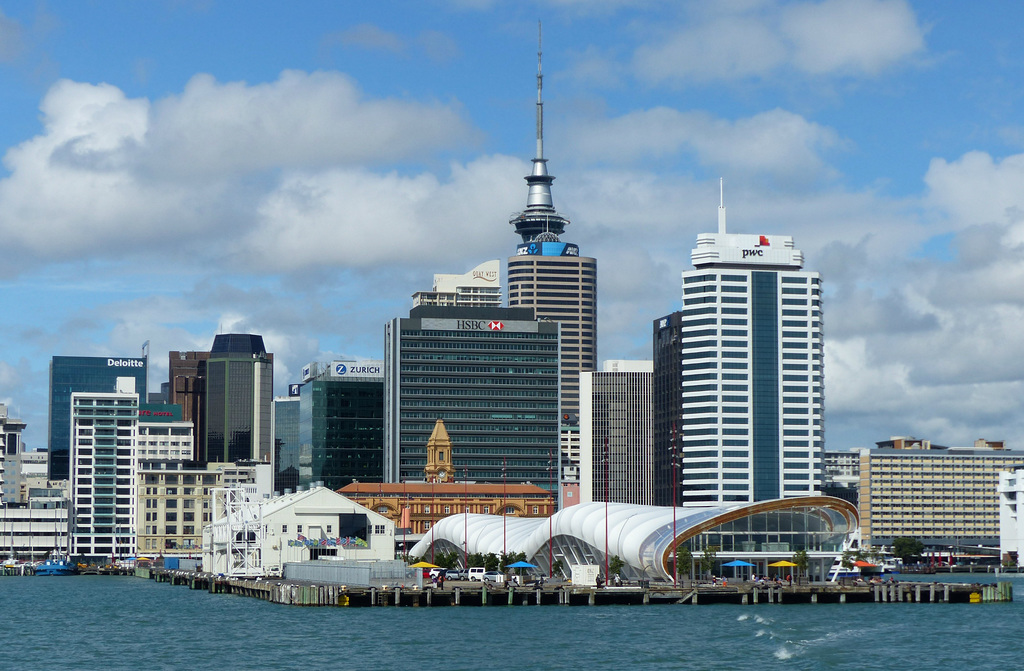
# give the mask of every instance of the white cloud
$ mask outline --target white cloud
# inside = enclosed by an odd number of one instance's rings
[[[810,75],[844,75],[871,76],[904,61],[925,49],[924,29],[919,25],[912,9],[905,0],[826,0],[822,2],[769,2],[696,5],[687,24],[658,37],[635,50],[633,67],[637,77],[653,83],[765,77],[786,67]]]
[[[34,259],[73,259],[86,254],[119,255],[129,250],[167,253],[166,238],[177,237],[182,244],[173,248],[183,256],[217,250],[216,240],[236,237],[240,228],[252,226],[254,202],[272,188],[279,170],[411,160],[473,139],[475,135],[457,109],[433,103],[364,99],[352,81],[341,74],[286,72],[275,82],[251,86],[240,82],[221,84],[208,75],[196,75],[181,94],[154,102],[128,98],[115,86],[58,81],[42,100],[43,133],[7,151],[4,162],[11,175],[0,182],[0,233],[15,253],[4,270],[12,274]]]
[[[703,112],[684,112],[663,107],[633,112],[611,120],[576,124],[568,130],[571,154],[587,160],[635,161],[675,155],[683,151],[694,152],[702,164],[718,168],[731,175],[756,174],[768,175],[775,179],[812,182],[835,173],[821,158],[823,153],[843,144],[836,132],[788,111],[776,109],[733,121],[717,118]]]

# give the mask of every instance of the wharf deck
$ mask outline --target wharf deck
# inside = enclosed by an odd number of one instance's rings
[[[358,607],[407,607],[529,605],[642,605],[675,604],[699,605],[716,604],[754,605],[762,604],[873,603],[979,603],[1012,601],[1012,584],[1008,582],[993,584],[927,583],[912,582],[859,586],[820,584],[771,587],[748,584],[731,585],[727,587],[705,586],[678,588],[667,586],[644,587],[632,586],[598,588],[568,585],[533,589],[526,586],[497,587],[473,583],[460,583],[444,589],[408,587],[353,587],[337,584],[321,584],[279,579],[243,579],[190,571],[138,568],[137,576],[215,593],[242,595],[284,605]]]

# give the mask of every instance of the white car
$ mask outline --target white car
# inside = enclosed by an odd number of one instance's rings
[[[501,584],[505,582],[505,575],[498,571],[488,571],[483,574],[482,580],[486,582],[490,582],[498,584]]]

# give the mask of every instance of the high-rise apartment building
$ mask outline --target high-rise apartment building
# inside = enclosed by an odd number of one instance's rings
[[[21,459],[23,448],[21,433],[27,426],[24,421],[9,416],[7,406],[0,402],[0,505],[18,501]]]
[[[71,471],[72,513],[71,518],[72,554],[95,558],[134,556],[136,546],[136,489],[137,453],[136,448],[139,418],[139,395],[133,378],[118,378],[109,392],[72,392],[71,397]]]
[[[580,420],[580,502],[603,501],[648,505],[653,503],[652,388],[652,361],[605,361],[601,371],[581,373]]]
[[[273,396],[273,354],[266,352],[262,336],[249,334],[225,334],[216,336],[206,366],[205,411],[205,434],[201,452],[202,462],[233,462],[249,460],[272,463],[273,437],[271,427],[271,407]]]
[[[691,258],[695,269],[682,273],[683,307],[676,317],[667,317],[655,323],[655,347],[677,346],[679,367],[666,375],[679,375],[679,382],[661,390],[670,400],[656,400],[659,462],[664,465],[666,444],[677,447],[680,504],[701,506],[809,495],[821,491],[824,413],[821,281],[818,273],[803,270],[803,257],[789,236],[730,234],[725,231],[725,206],[721,206],[718,232],[700,234]],[[661,357],[660,363],[675,367],[675,354]],[[674,423],[677,432],[666,441],[664,431]],[[657,334],[668,329],[663,340]]]
[[[75,392],[111,392],[119,377],[131,377],[135,379],[135,389],[146,399],[147,358],[53,356],[50,367],[50,389],[48,443],[50,453],[49,466],[49,480],[65,480],[70,477],[71,421],[71,395]]]
[[[862,544],[866,546],[891,545],[895,538],[908,537],[921,540],[926,546],[939,549],[998,545],[1000,533],[1000,473],[1016,470],[1024,463],[1024,453],[1009,451],[981,440],[972,447],[945,447],[914,439],[902,437],[877,443],[877,449],[855,448],[860,457],[859,510]]]
[[[427,460],[427,443],[438,419],[443,419],[452,444],[451,459],[457,478],[480,482],[529,482],[546,487],[551,479],[549,465],[553,461],[557,473],[559,440],[558,398],[558,323],[534,319],[532,310],[519,308],[418,307],[411,309],[409,318],[396,318],[387,325],[385,341],[385,438],[384,469],[386,482],[422,481]]]
[[[470,271],[461,275],[449,274],[435,274],[432,291],[420,291],[413,294],[413,306],[425,305],[440,306],[491,307],[501,307],[501,292],[499,260],[493,260],[482,263]]]
[[[561,370],[561,413],[566,423],[575,423],[579,412],[579,376],[581,372],[596,370],[597,352],[597,264],[595,258],[581,257],[578,245],[561,241],[560,236],[570,221],[555,210],[551,190],[554,177],[548,174],[546,160],[543,155],[543,122],[542,77],[538,52],[536,154],[531,175],[525,178],[528,185],[527,208],[509,219],[522,241],[517,247],[516,255],[507,260],[509,307],[533,307],[536,318],[560,322],[561,326],[560,360]]]

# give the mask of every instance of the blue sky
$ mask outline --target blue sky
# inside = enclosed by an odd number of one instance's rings
[[[1024,47],[1018,37],[1023,11],[1017,3],[883,0],[669,2],[618,0],[241,3],[212,1],[98,2],[0,2],[0,297],[0,401],[29,423],[28,446],[45,446],[48,361],[54,355],[137,355],[144,340],[151,340],[151,383],[165,380],[168,350],[207,349],[218,332],[261,332],[275,359],[279,394],[309,360],[382,357],[383,323],[408,312],[412,292],[430,287],[434,273],[461,273],[488,259],[508,257],[517,242],[507,217],[524,206],[533,149],[537,20],[544,24],[545,145],[557,208],[573,221],[563,236],[599,261],[599,358],[649,358],[651,321],[680,307],[679,272],[688,269],[696,234],[715,229],[719,176],[725,179],[730,231],[790,235],[826,283],[826,447],[838,450],[908,433],[959,446],[985,436],[1021,448],[1024,303]]]

